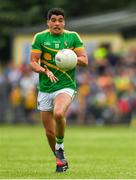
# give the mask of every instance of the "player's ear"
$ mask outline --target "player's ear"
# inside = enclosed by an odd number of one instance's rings
[[[47,20],[47,24],[49,27],[49,20]]]

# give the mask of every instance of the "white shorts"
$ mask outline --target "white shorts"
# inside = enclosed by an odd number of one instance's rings
[[[37,103],[37,109],[41,111],[52,111],[53,109],[53,103],[54,99],[57,95],[61,93],[65,93],[69,95],[73,101],[73,99],[76,93],[76,91],[72,89],[68,88],[64,88],[64,89],[59,90],[52,93],[47,93],[38,91],[40,92],[38,92]]]

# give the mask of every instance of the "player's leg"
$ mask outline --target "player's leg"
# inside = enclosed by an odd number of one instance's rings
[[[53,102],[52,93],[48,93],[40,92],[39,91],[37,99],[38,103],[37,102],[38,106],[37,108],[41,111],[40,112],[41,117],[45,130],[46,135],[50,146],[53,152],[55,153],[55,145],[56,139],[55,141],[56,134],[55,136],[56,132],[55,134],[56,129],[55,126],[55,122],[53,118]]]
[[[54,103],[54,109],[53,114],[54,112],[54,118],[56,122],[56,137],[64,137],[65,126],[66,124],[65,118],[65,114],[70,104],[72,99],[71,98],[68,94],[64,93],[62,93],[58,94],[55,98]]]
[[[56,122],[56,143],[55,147],[56,151],[56,172],[63,172],[67,170],[68,166],[67,160],[66,160],[64,152],[64,147],[63,143],[65,128],[66,125],[65,114],[70,104],[72,99],[68,94],[64,93],[61,93],[57,95],[54,101],[54,118]]]
[[[46,135],[48,140],[48,142],[54,154],[55,154],[55,145],[56,141],[55,137],[56,139],[55,126],[55,122],[53,118],[53,113],[51,112],[42,111],[40,112],[42,121],[44,126]]]

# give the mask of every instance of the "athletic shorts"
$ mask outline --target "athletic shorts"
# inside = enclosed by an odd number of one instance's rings
[[[47,93],[38,91],[40,92],[38,92],[37,103],[37,109],[41,111],[52,111],[53,109],[53,102],[56,96],[61,93],[65,93],[69,95],[73,101],[73,99],[76,93],[76,91],[72,89],[68,88],[63,88],[65,89],[58,90],[52,93]]]

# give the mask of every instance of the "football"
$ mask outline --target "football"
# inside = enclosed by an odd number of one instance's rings
[[[63,70],[67,70],[65,71],[73,69],[76,65],[77,63],[77,56],[75,52],[69,49],[61,49],[63,50],[59,50],[56,55],[55,58],[55,62],[57,66]]]

